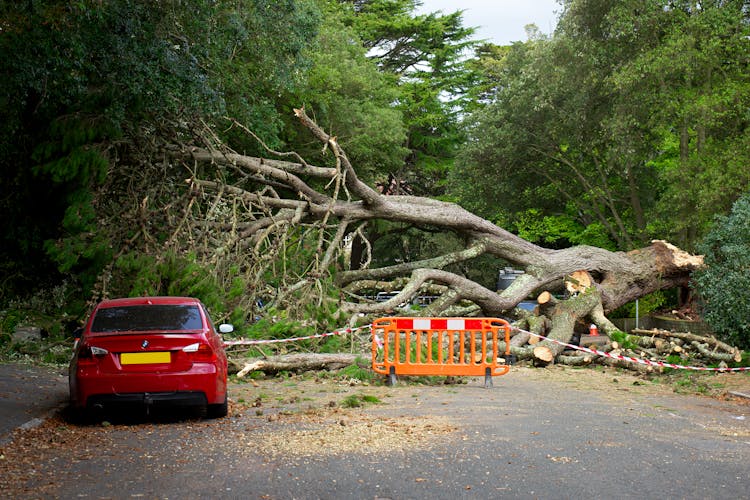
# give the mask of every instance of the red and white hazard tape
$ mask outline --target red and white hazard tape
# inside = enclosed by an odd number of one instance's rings
[[[269,344],[280,343],[293,342],[312,339],[322,338],[339,335],[343,335],[367,328],[368,328],[372,325],[367,325],[359,327],[353,328],[348,328],[327,333],[310,335],[310,336],[276,339],[263,339],[247,340],[243,339],[227,341],[224,341],[224,346],[249,345]]]
[[[613,354],[606,352],[566,343],[524,330],[518,328],[514,328],[515,330],[526,333],[544,340],[576,350],[610,358],[650,366],[663,367],[675,369],[699,371],[737,372],[744,371],[750,371],[750,367],[724,368],[703,367],[693,366],[687,366],[658,361],[654,361],[617,354]]]
[[[722,368],[687,366],[659,361],[655,361],[610,353],[567,343],[514,327],[514,329],[568,348],[613,359],[650,366],[685,370],[702,371],[733,372],[750,371],[750,367]],[[397,323],[397,329],[422,330],[434,329],[439,330],[471,330],[482,329],[481,320],[457,318],[436,319],[420,318],[398,318]],[[326,333],[307,336],[279,339],[262,339],[248,340],[242,339],[223,342],[224,346],[255,345],[293,342],[348,334],[371,327],[373,325],[369,324],[354,328],[348,328]],[[378,345],[382,347],[382,339],[377,338]]]

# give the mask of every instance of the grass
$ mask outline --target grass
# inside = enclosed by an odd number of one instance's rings
[[[340,406],[347,408],[358,408],[364,406],[364,404],[380,404],[382,401],[375,396],[364,394],[355,394],[345,397],[341,402]]]
[[[370,383],[377,381],[379,377],[369,368],[363,368],[357,364],[352,364],[340,370],[336,374],[336,376],[346,379],[352,379]]]

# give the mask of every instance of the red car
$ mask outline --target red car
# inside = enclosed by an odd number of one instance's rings
[[[182,297],[140,297],[104,301],[97,305],[77,341],[69,369],[70,398],[73,410],[80,414],[87,411],[117,408],[121,406],[144,405],[147,411],[153,406],[168,405],[199,408],[199,414],[222,418],[227,414],[227,360],[220,334],[233,331],[232,325],[222,324],[217,332],[204,305],[198,299]]]

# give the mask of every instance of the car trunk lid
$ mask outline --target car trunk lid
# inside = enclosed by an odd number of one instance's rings
[[[113,334],[91,336],[85,340],[85,345],[91,352],[100,372],[105,373],[144,372],[155,372],[164,373],[188,371],[196,361],[210,360],[214,352],[202,334],[182,334],[150,332],[147,334],[130,332]]]

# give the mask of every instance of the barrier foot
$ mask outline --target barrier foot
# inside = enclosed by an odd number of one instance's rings
[[[488,366],[485,371],[485,388],[489,388],[493,387],[493,383],[492,379],[491,370]]]
[[[395,367],[391,366],[387,378],[387,385],[391,386],[395,386],[397,383],[397,377],[395,371]]]

